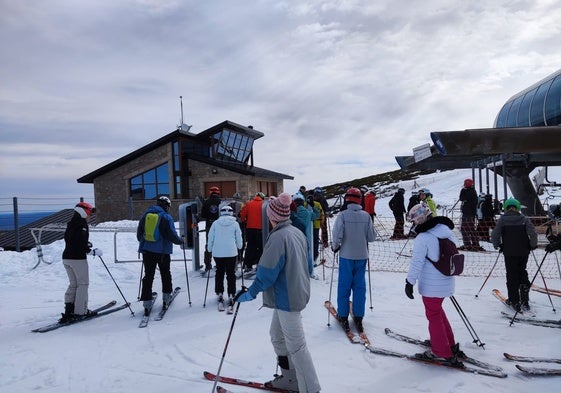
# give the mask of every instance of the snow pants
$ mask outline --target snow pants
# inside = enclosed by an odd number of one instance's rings
[[[512,256],[504,255],[506,272],[506,282],[508,297],[508,299],[514,304],[521,302],[519,291],[521,285],[529,286],[530,282],[528,277],[528,273],[526,269],[528,260],[528,255],[524,256]]]
[[[218,294],[224,293],[224,277],[226,274],[227,286],[227,294],[233,296],[236,294],[236,278],[235,274],[237,255],[230,257],[213,257],[216,263],[215,288],[215,292],[218,296]]]
[[[247,228],[246,231],[246,235],[247,241],[245,253],[244,264],[244,268],[250,268],[258,264],[261,257],[263,251],[262,234],[262,229]]]
[[[349,301],[352,293],[352,298],[353,316],[358,317],[364,317],[365,312],[366,292],[366,284],[365,275],[367,260],[355,260],[339,257],[339,270],[337,300],[337,312],[340,317],[348,317],[349,313]]]
[[[453,356],[451,348],[455,343],[455,340],[453,332],[442,305],[444,298],[430,297],[421,296],[425,307],[425,313],[427,318],[432,352],[439,357],[448,358]]]
[[[475,221],[475,216],[467,216],[464,214],[461,219],[461,224],[460,229],[464,246],[468,247],[479,247],[479,241],[478,234],[476,230]]]
[[[288,356],[295,369],[297,377],[299,393],[315,393],[320,391],[321,389],[312,358],[307,346],[300,312],[290,312],[274,309],[270,329],[271,342],[277,356]]]
[[[74,314],[81,315],[85,314],[87,310],[89,279],[89,273],[87,259],[82,259],[78,260],[72,259],[63,259],[63,264],[69,279],[69,285],[65,293],[65,303],[74,303]]]
[[[143,254],[143,262],[145,273],[142,283],[141,301],[152,299],[152,288],[156,267],[159,267],[162,285],[162,294],[168,294],[172,292],[172,279],[170,269],[170,255],[166,254],[154,253],[145,251]]]

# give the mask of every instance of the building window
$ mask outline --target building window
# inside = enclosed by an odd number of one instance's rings
[[[254,140],[252,137],[227,129],[224,129],[213,135],[213,145],[212,156],[215,158],[220,160],[235,161],[246,164],[251,154]]]
[[[544,110],[546,123],[548,126],[552,126],[561,125],[561,75],[558,75],[552,83],[547,95],[545,102]]]
[[[170,195],[169,180],[169,167],[168,162],[159,166],[134,177],[130,181],[130,194],[133,199],[154,199],[159,195]]]

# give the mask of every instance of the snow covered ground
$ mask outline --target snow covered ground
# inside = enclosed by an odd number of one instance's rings
[[[103,259],[127,300],[132,302],[133,317],[128,309],[97,319],[43,334],[29,332],[33,328],[53,322],[62,310],[67,278],[61,262],[62,240],[43,247],[45,263],[32,270],[37,261],[36,250],[19,253],[2,251],[0,258],[0,391],[13,393],[26,392],[211,392],[214,383],[203,379],[203,371],[217,372],[234,316],[217,311],[212,279],[209,288],[205,307],[203,307],[206,282],[187,260],[191,301],[189,305],[187,291],[182,291],[163,321],[151,321],[146,329],[138,329],[142,305],[137,301],[140,273],[140,263],[114,263],[114,234],[110,231],[92,231],[91,242],[105,252]],[[493,287],[506,292],[504,278],[491,277],[476,299],[485,277],[458,277],[456,297],[485,347],[477,346],[449,300],[444,304],[461,347],[471,356],[502,367],[509,377],[502,379],[470,374],[399,359],[370,354],[359,345],[351,345],[333,318],[330,327],[323,302],[328,299],[332,287],[335,302],[337,273],[331,288],[331,269],[325,268],[325,279],[312,280],[312,299],[303,314],[308,344],[314,360],[324,392],[466,392],[559,392],[560,377],[527,377],[517,370],[512,362],[504,359],[503,352],[561,358],[561,330],[520,324],[509,326],[509,320],[500,316],[505,307],[490,294]],[[410,301],[404,294],[404,273],[371,271],[371,301],[367,298],[366,330],[373,345],[410,353],[422,351],[417,346],[392,340],[384,334],[384,327],[418,338],[428,338],[427,324],[420,296]],[[275,373],[276,359],[267,334],[272,311],[262,308],[260,295],[255,301],[241,304],[220,374],[264,382]],[[123,299],[100,259],[90,257],[90,308],[114,299],[121,303]],[[435,175],[421,180],[419,186],[429,187],[437,200],[454,202],[466,172],[458,171]],[[553,307],[546,295],[531,291],[531,303],[540,318],[559,319],[561,298],[552,297]],[[119,259],[136,259],[137,244],[132,233],[120,233],[117,242]],[[182,249],[175,248],[172,269],[174,286],[187,287]],[[135,227],[135,222],[102,223],[98,227]],[[377,201],[377,214],[388,215],[387,199]],[[548,280],[549,287],[561,289],[560,278]],[[250,388],[230,386],[234,392],[253,392]],[[160,293],[161,287],[158,274],[153,288]],[[322,266],[315,272],[323,278]],[[384,242],[376,242],[374,247],[383,247]],[[547,366],[561,369],[561,365]]]

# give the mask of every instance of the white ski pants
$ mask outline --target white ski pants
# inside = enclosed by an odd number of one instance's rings
[[[301,314],[300,312],[290,312],[274,309],[270,329],[270,334],[272,345],[277,356],[288,356],[296,372],[298,383],[299,393],[318,393],[321,389],[311,355],[308,350],[306,343]]]
[[[69,285],[67,290],[65,293],[65,303],[74,303],[74,313],[78,315],[86,314],[88,299],[89,273],[87,259],[80,260],[68,259],[63,259],[63,264],[66,270],[69,280]]]

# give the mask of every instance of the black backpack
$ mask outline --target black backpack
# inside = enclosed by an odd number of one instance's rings
[[[446,276],[460,275],[463,271],[464,265],[464,255],[458,252],[458,250],[454,242],[447,238],[438,238],[439,244],[439,259],[436,261],[431,260],[428,256],[426,257],[440,272]]]

